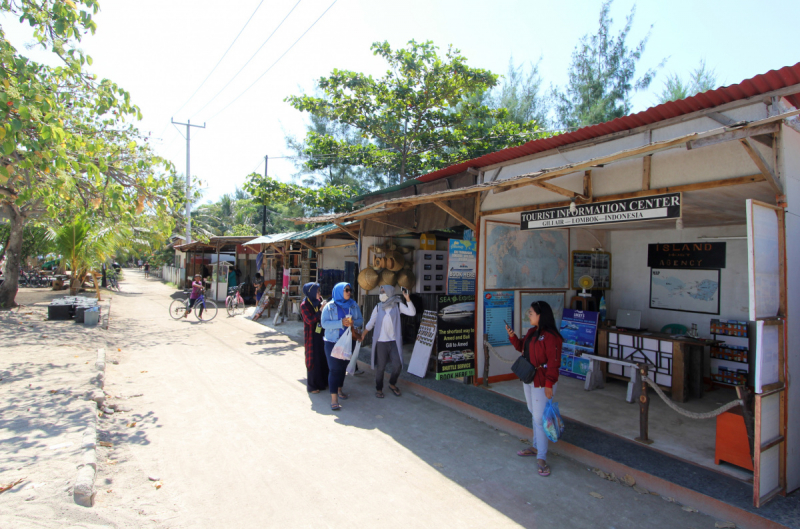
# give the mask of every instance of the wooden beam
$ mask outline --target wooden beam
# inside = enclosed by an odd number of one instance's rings
[[[479,174],[479,170],[473,167],[468,167],[465,171],[469,173],[478,176]]]
[[[471,221],[467,219],[463,216],[454,210],[449,206],[443,202],[439,201],[432,202],[439,207],[461,223],[474,231],[477,231],[476,225]]]
[[[315,252],[315,253],[319,253],[320,251],[319,249],[309,244],[302,240],[296,240],[298,243]]]
[[[762,182],[766,180],[761,173],[760,174],[738,177],[720,180],[655,189],[602,196],[595,196],[593,201],[607,201],[648,196],[666,193],[694,191],[708,189],[738,185]],[[554,203],[531,205],[496,209],[482,212],[482,216],[493,215],[497,215],[507,213],[513,213],[558,207],[568,206],[571,201],[564,201]]]
[[[719,112],[711,112],[706,114],[706,118],[707,117],[727,127],[736,126],[734,125],[742,124],[744,123],[740,121],[738,122],[727,116]]]
[[[766,161],[758,150],[748,138],[742,138],[740,142],[750,157],[759,169],[766,180],[773,188],[778,195],[782,195],[783,191],[782,187],[769,163]]]
[[[737,140],[744,138],[777,132],[780,127],[780,123],[769,123],[761,126],[749,128],[740,128],[733,130],[714,136],[691,141],[687,142],[687,148],[691,150],[696,148],[713,145],[730,141]]]
[[[642,183],[642,190],[646,191],[650,189],[651,181],[651,170],[652,154],[647,156],[643,157]]]
[[[592,173],[591,169],[584,172],[583,183],[584,192],[583,193],[588,199],[590,202],[593,198],[593,190]]]
[[[354,232],[340,223],[334,222],[334,224],[347,234],[351,235],[354,239],[358,240],[358,235]]]
[[[382,224],[399,229],[413,232],[414,228],[409,227],[391,223],[385,220],[380,219],[376,217],[370,217],[368,220],[372,222],[376,222]]]
[[[534,185],[560,195],[565,196],[569,198],[581,198],[588,201],[588,196],[583,195],[549,183],[550,182],[536,182]]]

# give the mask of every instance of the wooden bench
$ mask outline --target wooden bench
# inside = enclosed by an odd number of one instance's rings
[[[587,391],[603,388],[605,380],[604,374],[602,370],[601,362],[617,364],[626,367],[631,368],[632,375],[628,384],[626,398],[627,402],[632,403],[637,401],[642,392],[642,381],[638,366],[634,363],[607,357],[598,356],[589,354],[582,354],[579,358],[590,360],[590,368],[586,375],[584,389]]]

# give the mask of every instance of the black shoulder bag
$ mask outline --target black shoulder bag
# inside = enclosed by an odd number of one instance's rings
[[[529,338],[524,341],[522,354],[514,363],[511,368],[512,372],[525,384],[530,384],[534,380],[536,369],[526,357],[525,355],[531,340],[536,336],[536,333],[530,333]]]

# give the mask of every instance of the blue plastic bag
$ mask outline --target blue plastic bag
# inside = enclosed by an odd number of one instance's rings
[[[547,438],[552,442],[557,442],[561,437],[565,429],[565,425],[559,411],[558,402],[553,402],[551,398],[546,404],[543,415],[543,425]]]

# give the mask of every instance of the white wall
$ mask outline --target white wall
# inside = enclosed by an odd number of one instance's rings
[[[788,206],[786,213],[787,287],[788,294],[787,321],[788,336],[786,350],[788,373],[787,424],[787,492],[800,488],[800,382],[794,384],[792,374],[800,380],[800,277],[797,272],[800,268],[800,195],[800,134],[785,125],[782,129],[782,135],[779,156],[781,170]]]
[[[746,236],[746,226],[728,226],[675,230],[630,230],[608,232],[609,250],[612,254],[612,288],[606,297],[608,318],[614,319],[619,308],[642,311],[642,326],[652,331],[659,331],[665,324],[676,323],[691,328],[692,323],[697,324],[700,336],[710,338],[710,319],[717,319],[746,321],[748,317],[748,282],[747,241],[743,239],[703,241],[700,236],[724,237],[729,236]],[[720,272],[720,315],[683,312],[649,308],[650,290],[650,269],[647,265],[648,244],[661,243],[681,243],[685,242],[726,242],[726,267]]]

